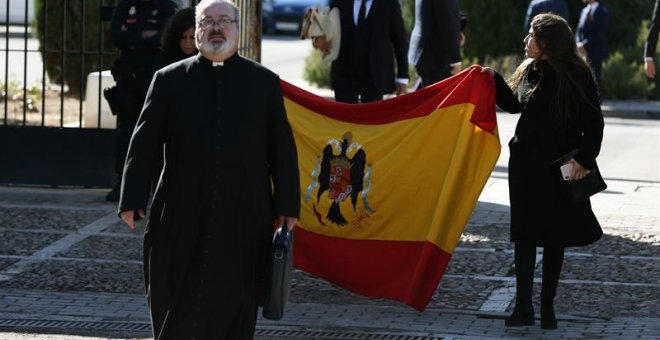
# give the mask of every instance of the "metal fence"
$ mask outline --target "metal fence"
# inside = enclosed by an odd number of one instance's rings
[[[109,67],[117,52],[110,40],[110,22],[116,0],[59,0],[55,1],[43,0],[38,1],[43,7],[35,10],[35,0],[5,0],[0,5],[4,10],[4,41],[0,42],[1,63],[3,92],[0,102],[0,125],[82,128],[114,128],[102,123],[102,117],[109,112],[101,93],[110,78]],[[240,54],[260,61],[261,21],[261,1],[249,0],[236,0],[237,5],[241,8]],[[16,9],[22,9],[23,22],[17,22]],[[184,4],[195,5],[198,1],[188,0]],[[91,89],[88,80],[95,86]],[[31,18],[32,13],[36,13],[35,17]],[[41,40],[34,39],[41,35]],[[76,79],[71,79],[74,73]]]
[[[0,183],[64,185],[104,186],[112,184],[112,166],[114,150],[114,119],[102,95],[103,89],[114,84],[109,69],[118,52],[110,40],[110,23],[117,0],[1,0],[0,5],[0,79],[2,87],[0,102],[0,159]],[[262,0],[234,0],[241,10],[239,51],[242,55],[260,61]],[[200,0],[178,0],[179,5],[195,6]]]

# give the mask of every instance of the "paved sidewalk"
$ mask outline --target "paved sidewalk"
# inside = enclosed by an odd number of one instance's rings
[[[638,239],[654,238],[650,249],[640,248],[640,244],[625,244],[616,239],[603,240],[601,246],[611,249],[603,252],[567,253],[567,267],[560,286],[558,313],[560,329],[546,332],[537,327],[503,328],[503,319],[509,312],[513,294],[513,277],[509,272],[512,253],[506,241],[508,229],[500,227],[508,217],[508,208],[501,203],[506,180],[502,173],[496,171],[489,181],[452,263],[428,309],[423,314],[397,303],[360,297],[296,271],[292,301],[288,306],[285,318],[278,322],[260,319],[257,339],[489,339],[512,338],[624,339],[632,338],[657,339],[660,335],[660,286],[657,282],[660,265],[658,250],[660,226],[658,213],[652,211],[660,196],[660,185],[653,183],[654,194],[638,192],[627,182],[609,181],[610,187],[630,195],[627,205],[636,206],[634,215],[618,209],[603,213],[608,235],[640,232]],[[47,339],[43,334],[56,333],[68,334],[63,339],[73,339],[70,334],[89,335],[84,339],[96,339],[100,336],[114,338],[149,338],[148,312],[143,294],[139,293],[141,277],[126,267],[139,270],[139,260],[118,260],[124,256],[117,250],[105,249],[101,237],[120,240],[122,244],[139,247],[139,236],[118,228],[110,205],[102,202],[102,192],[88,191],[71,192],[45,189],[0,188],[0,208],[15,210],[29,206],[32,211],[64,209],[81,213],[95,205],[98,218],[72,233],[62,233],[60,240],[76,235],[80,238],[67,246],[54,242],[41,250],[41,257],[5,255],[4,259],[18,259],[27,264],[0,271],[15,285],[0,285],[0,330],[29,332],[30,334],[0,333],[1,339]],[[579,278],[586,266],[610,265],[610,259],[632,268],[627,274],[629,283],[618,278]],[[120,281],[119,276],[135,275],[125,286],[107,288],[116,292],[94,292],[87,289],[98,289],[90,275],[98,276],[97,281]],[[78,269],[74,277],[62,278],[59,266],[76,267],[80,262],[93,270]],[[83,243],[82,236],[95,237],[97,254],[88,259],[90,249],[77,246]],[[595,209],[607,209],[615,204],[606,195],[594,200]],[[105,272],[95,266],[103,263],[119,265],[117,271]],[[595,257],[582,264],[569,264],[586,256]],[[59,291],[68,285],[74,285],[75,291]],[[637,220],[634,228],[625,222],[629,219]],[[506,262],[500,270],[492,270],[501,261]],[[648,292],[641,300],[634,297],[640,292]],[[634,247],[642,250],[636,262]],[[38,283],[38,275],[45,275],[48,279]],[[572,295],[573,287],[581,292],[576,296]],[[25,203],[40,197],[42,202]],[[486,242],[488,247],[473,245]],[[89,227],[103,225],[95,231]],[[55,252],[52,244],[60,244]],[[21,277],[31,272],[24,281]],[[18,198],[7,201],[9,196]]]
[[[421,314],[404,306],[374,306],[316,303],[292,303],[287,306],[286,317],[282,321],[259,320],[257,338],[262,339],[295,337],[295,339],[315,338],[328,339],[356,339],[369,335],[368,339],[484,339],[529,338],[598,339],[657,339],[660,334],[660,318],[617,317],[607,320],[558,314],[560,329],[546,332],[538,327],[506,328],[502,326],[503,313],[472,313],[463,311],[431,308]],[[9,320],[15,320],[16,324],[32,325],[32,331],[43,329],[65,333],[70,326],[75,333],[86,333],[79,328],[86,325],[87,332],[100,331],[115,333],[122,338],[127,337],[148,338],[148,312],[142,295],[123,294],[71,293],[38,292],[26,290],[2,291],[4,296],[1,308],[9,311],[21,309],[20,313],[0,312],[0,322],[5,327]],[[0,333],[3,339],[41,339],[40,335],[24,335],[8,333]],[[96,339],[99,337],[90,336],[85,339]],[[58,329],[48,329],[54,326]]]
[[[497,166],[486,184],[445,275],[425,312],[421,313],[399,303],[359,296],[299,271],[294,272],[292,295],[283,320],[277,322],[259,319],[256,339],[551,339],[660,339],[660,172],[649,175],[638,170],[660,165],[660,123],[607,118],[608,133],[601,166],[606,175],[608,190],[593,197],[592,204],[605,232],[603,239],[591,246],[568,249],[556,300],[559,323],[558,330],[541,330],[539,325],[516,328],[504,328],[503,319],[511,312],[515,289],[512,246],[509,240],[509,213],[505,148]],[[0,187],[0,339],[18,340],[29,339],[75,340],[108,339],[150,339],[149,317],[143,291],[141,260],[141,231],[131,232],[115,216],[115,205],[104,201],[105,190],[68,188]],[[508,136],[513,127],[508,114],[500,118],[501,135]],[[538,316],[539,266],[536,273],[535,308]],[[627,153],[613,152],[617,146],[624,148]]]

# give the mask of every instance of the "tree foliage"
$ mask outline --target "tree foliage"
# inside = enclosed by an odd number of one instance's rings
[[[70,94],[77,95],[83,90],[87,75],[91,72],[108,69],[115,58],[115,51],[110,38],[110,23],[101,16],[101,5],[113,5],[113,1],[93,0],[35,0],[35,14],[34,31],[39,41],[42,57],[50,83],[59,84],[63,83],[68,86]],[[102,50],[106,55],[99,55]]]
[[[529,0],[461,0],[459,4],[468,17],[468,25],[466,29],[467,42],[463,51],[466,57],[475,57],[482,61],[488,56],[493,57],[512,54],[522,54],[524,50],[522,41],[525,35],[523,23]],[[615,51],[623,47],[635,44],[642,20],[650,18],[654,2],[646,0],[607,1],[600,0],[600,4],[606,7],[610,14],[610,23],[607,35],[610,51]],[[576,28],[583,5],[582,1],[572,0],[566,0],[569,10],[569,24],[572,29]]]

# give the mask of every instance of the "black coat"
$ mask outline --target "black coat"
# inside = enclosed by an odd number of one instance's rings
[[[655,58],[658,36],[660,32],[660,0],[656,0],[655,3],[651,20],[651,23],[645,45],[644,56],[650,58]]]
[[[511,240],[515,242],[520,241],[531,241],[540,246],[576,246],[589,244],[599,239],[602,235],[602,230],[591,208],[589,200],[577,206],[568,206],[567,201],[567,189],[561,175],[558,165],[553,162],[570,151],[578,149],[575,160],[588,169],[596,166],[596,158],[600,150],[603,134],[604,123],[595,82],[588,70],[576,67],[572,71],[580,80],[588,101],[582,100],[573,113],[575,118],[563,129],[556,119],[555,94],[559,84],[558,76],[548,63],[542,61],[531,64],[537,66],[536,71],[531,65],[528,69],[525,86],[521,86],[519,97],[515,96],[501,76],[496,75],[497,104],[503,109],[512,113],[522,112],[510,144],[509,181],[511,212]],[[529,86],[538,82],[539,87],[528,99],[522,95]]]
[[[461,62],[460,39],[460,12],[458,0],[416,0],[415,5],[415,29],[411,35],[409,61],[413,63],[425,86],[441,80],[451,76],[450,64]]]
[[[331,63],[331,81],[333,90],[354,82],[357,73],[354,66],[361,68],[368,68],[371,78],[371,82],[380,94],[394,93],[395,88],[395,78],[408,78],[408,64],[406,56],[408,47],[408,42],[405,32],[401,9],[398,0],[373,0],[366,19],[367,31],[367,37],[363,40],[357,40],[356,28],[353,15],[354,1],[350,0],[332,0],[329,7],[336,7],[340,10],[341,32],[341,42],[340,49],[337,59]],[[354,65],[355,48],[366,49],[368,61],[366,65]],[[395,58],[396,60],[396,74],[395,71]]]
[[[249,338],[253,331],[262,280],[268,269],[268,256],[273,233],[272,218],[279,215],[298,217],[300,204],[299,181],[296,149],[285,111],[278,77],[257,63],[235,55],[226,60],[223,66],[213,67],[210,61],[198,55],[170,65],[156,72],[132,138],[124,170],[120,211],[145,209],[150,191],[149,184],[154,167],[158,166],[157,149],[165,143],[165,164],[152,204],[144,242],[144,262],[145,280],[155,337],[159,339],[178,338],[178,334],[197,335],[201,338]],[[192,329],[197,323],[204,329]]]

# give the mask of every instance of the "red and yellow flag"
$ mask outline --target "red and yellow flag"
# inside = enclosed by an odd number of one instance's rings
[[[425,309],[435,291],[480,194],[499,156],[500,148],[496,124],[494,83],[491,75],[481,72],[481,66],[472,66],[459,74],[444,81],[406,95],[374,103],[355,105],[327,101],[282,81],[286,109],[298,150],[302,197],[302,211],[294,242],[294,266],[359,294],[401,301],[421,311]]]

